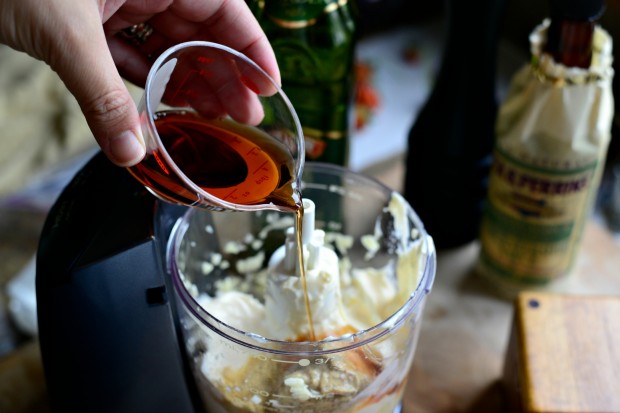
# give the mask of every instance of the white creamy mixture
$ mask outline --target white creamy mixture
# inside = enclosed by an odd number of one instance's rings
[[[306,207],[304,226],[304,254],[307,288],[316,339],[321,340],[345,336],[377,325],[398,311],[416,288],[423,270],[419,264],[423,242],[409,240],[418,238],[417,230],[412,228],[406,214],[406,202],[395,192],[387,208],[393,219],[392,239],[398,240],[396,255],[381,268],[353,268],[346,254],[356,241],[349,236],[314,229],[314,213],[312,204]],[[398,362],[387,366],[385,361],[402,349],[401,335],[395,334],[393,338],[334,355],[329,363],[305,366],[300,369],[284,369],[275,362],[271,368],[247,354],[212,340],[207,342],[201,369],[206,379],[221,392],[238,411],[259,412],[277,410],[282,401],[265,395],[270,393],[287,394],[298,402],[306,402],[317,411],[329,411],[335,397],[353,398],[362,390],[370,386],[377,389],[373,396],[392,388],[391,393],[371,402],[360,400],[353,411],[391,413],[399,402],[407,372]],[[266,257],[260,253],[237,264],[237,271],[252,275],[252,283],[262,285],[265,293],[261,300],[248,292],[250,288],[237,276],[228,277],[218,282],[215,297],[200,294],[196,299],[207,312],[232,327],[270,339],[289,341],[308,340],[309,328],[301,280],[297,273],[296,251],[293,232],[289,230],[286,243],[272,255],[266,269],[262,269]],[[362,236],[359,241],[367,250],[365,259],[370,260],[379,252],[383,235],[378,221],[374,233]],[[234,386],[237,382],[252,383],[255,389],[276,388],[266,394],[246,394]],[[229,264],[217,259],[202,266],[206,274],[215,267]],[[244,250],[243,244],[226,246],[227,252]],[[246,244],[259,241],[247,239]],[[197,291],[190,284],[189,290]]]

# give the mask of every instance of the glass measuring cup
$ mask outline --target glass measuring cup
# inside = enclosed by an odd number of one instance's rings
[[[276,337],[282,324],[268,325],[273,318],[266,306],[266,292],[269,288],[269,261],[275,250],[285,242],[287,229],[293,224],[292,215],[276,211],[260,211],[241,214],[191,209],[177,223],[171,237],[168,250],[168,266],[173,282],[186,348],[200,394],[208,412],[338,412],[391,413],[400,411],[402,397],[415,350],[425,300],[432,287],[435,273],[435,253],[433,243],[417,216],[404,199],[376,181],[333,165],[307,163],[301,184],[304,197],[312,200],[315,207],[315,227],[324,231],[326,245],[338,254],[342,303],[351,319],[355,318],[357,329],[333,331],[326,327],[320,341],[291,342]],[[278,319],[293,308],[276,308]],[[319,328],[323,320],[314,320]]]
[[[212,209],[242,210],[277,209],[281,199],[286,199],[297,185],[303,167],[304,141],[297,115],[281,88],[254,62],[242,54],[225,46],[210,42],[194,41],[177,45],[164,52],[154,63],[148,76],[139,109],[146,148],[146,156],[143,161],[128,170],[152,193],[163,200],[175,203]]]

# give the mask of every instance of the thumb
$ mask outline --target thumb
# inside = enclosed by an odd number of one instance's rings
[[[111,55],[102,28],[95,39],[86,36],[70,41],[74,45],[65,48],[70,49],[70,55],[60,56],[55,62],[54,69],[77,100],[95,138],[105,155],[116,165],[125,167],[134,165],[141,161],[145,154],[145,144],[142,136],[138,112],[132,97],[119,74]]]

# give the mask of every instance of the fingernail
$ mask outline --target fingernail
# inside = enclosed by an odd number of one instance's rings
[[[142,137],[131,131],[126,131],[111,139],[109,149],[109,156],[113,162],[120,166],[131,166],[141,161],[145,154],[145,149]]]

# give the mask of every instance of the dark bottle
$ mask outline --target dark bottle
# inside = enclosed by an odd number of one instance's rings
[[[249,4],[273,47],[281,72],[283,89],[291,101],[299,117],[304,132],[306,147],[306,159],[343,165],[347,165],[352,119],[352,108],[354,93],[354,54],[357,37],[356,14],[351,0],[252,0]]]
[[[547,39],[543,50],[553,57],[554,61],[569,67],[589,68],[591,63],[593,38],[596,22],[601,16],[604,10],[604,0],[551,0],[550,5],[550,23],[547,33]]]
[[[404,193],[406,198],[420,216],[438,248],[449,248],[459,246],[477,238],[491,161],[497,105],[496,90],[496,57],[498,33],[505,0],[477,0],[471,1],[447,0],[447,37],[441,67],[430,95],[414,122],[409,134]]]

